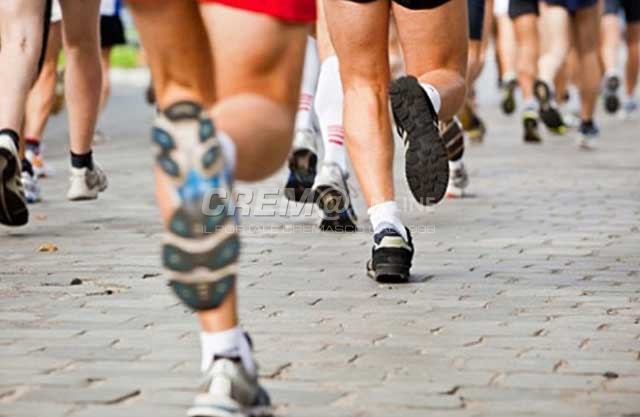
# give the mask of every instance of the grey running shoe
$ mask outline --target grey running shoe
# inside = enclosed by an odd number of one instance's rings
[[[240,358],[216,357],[205,375],[206,380],[203,393],[196,396],[193,404],[187,413],[187,417],[264,417],[273,415],[269,396],[263,387],[259,384],[257,376],[250,375],[244,370]]]
[[[317,136],[315,132],[311,130],[299,130],[295,132],[292,152],[289,158],[289,176],[285,188],[285,197],[292,201],[305,201],[314,182],[317,171]]]
[[[457,161],[449,161],[450,172],[448,185],[447,190],[447,198],[460,198],[464,197],[464,190],[468,187],[469,181],[468,173],[462,160]]]
[[[320,215],[322,219],[320,226],[321,230],[327,231],[348,232],[355,232],[357,229],[357,218],[354,211],[350,196],[347,180],[347,176],[337,164],[333,163],[324,163],[317,177],[313,186],[314,195],[320,211]]]
[[[0,132],[0,223],[10,226],[20,226],[26,224],[29,216],[27,206],[21,181],[21,167],[16,147],[14,141],[14,137],[15,133]]]
[[[603,94],[605,110],[610,114],[615,114],[620,108],[620,100],[618,96],[618,90],[621,84],[620,79],[617,75],[610,75],[605,78],[604,83],[603,90]]]
[[[21,179],[23,186],[25,198],[28,204],[33,204],[41,201],[41,191],[40,187],[38,183],[38,178],[33,169],[28,161],[24,161],[23,164],[21,176]]]
[[[557,134],[564,134],[566,131],[566,127],[554,98],[554,94],[550,86],[545,82],[541,80],[536,80],[534,86],[534,93],[539,103],[539,114],[542,121],[551,132]]]
[[[579,135],[576,140],[578,147],[585,150],[592,150],[596,148],[597,140],[599,136],[599,130],[595,123],[591,122],[585,122],[583,121],[579,129]]]
[[[88,168],[77,168],[71,167],[70,187],[67,194],[67,198],[72,201],[96,199],[98,197],[98,193],[106,190],[108,186],[108,183],[106,175],[101,167],[98,163],[95,162],[92,170]]]

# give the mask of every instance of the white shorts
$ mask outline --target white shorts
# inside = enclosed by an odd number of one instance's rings
[[[509,0],[494,0],[494,11],[493,9],[494,16],[498,17],[499,16],[503,16],[508,14],[509,4]]]
[[[58,0],[53,0],[52,3],[51,20],[50,18],[51,23],[61,22],[62,18],[62,13],[60,5]]]

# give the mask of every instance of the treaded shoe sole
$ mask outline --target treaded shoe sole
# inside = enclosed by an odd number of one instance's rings
[[[516,102],[514,93],[517,86],[517,82],[511,81],[506,85],[503,95],[503,99],[501,103],[501,107],[503,112],[507,115],[513,114],[516,109]]]
[[[379,264],[374,269],[372,260],[367,261],[367,275],[378,283],[403,283],[408,282],[410,275],[410,266],[403,264]]]
[[[316,201],[322,213],[322,219],[320,225],[321,231],[344,232],[357,232],[357,219],[348,196],[343,191],[331,186],[319,186],[315,191]]]
[[[559,134],[563,134],[567,131],[561,115],[556,108],[553,107],[551,102],[552,98],[550,89],[545,83],[537,79],[534,85],[534,93],[539,102],[540,106],[539,112],[540,117],[547,128],[554,133]]]
[[[538,121],[534,118],[526,118],[523,120],[524,134],[524,139],[523,137],[525,143],[534,144],[540,144],[542,141],[538,131]]]
[[[617,77],[610,77],[605,81],[604,95],[604,99],[605,109],[608,113],[613,114],[617,112],[620,108],[620,100],[617,94],[617,92],[620,86],[620,79]]]
[[[314,183],[317,172],[317,155],[310,150],[306,149],[300,149],[293,152],[289,159],[289,165],[290,173],[285,188],[285,197],[292,201],[306,201],[307,196],[311,196],[310,191]]]
[[[448,159],[446,145],[440,135],[429,105],[427,96],[415,77],[404,76],[392,82],[390,88],[390,98],[393,115],[396,123],[405,133],[405,174],[412,196],[421,204],[426,205],[435,204],[442,200],[445,195],[449,176]]]
[[[9,226],[20,226],[25,225],[28,221],[29,215],[26,201],[7,186],[7,182],[13,179],[18,169],[18,162],[14,155],[8,149],[0,148],[0,223]]]

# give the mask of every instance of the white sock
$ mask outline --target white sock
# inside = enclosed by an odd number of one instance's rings
[[[300,93],[300,100],[295,122],[295,130],[311,130],[314,128],[313,121],[313,105],[314,97],[317,85],[320,68],[319,56],[315,39],[309,36],[307,42],[301,88]]]
[[[523,107],[525,111],[528,110],[538,111],[538,103],[536,99],[532,97],[530,98],[525,100],[524,105]]]
[[[440,95],[438,91],[434,86],[430,84],[420,83],[420,84],[428,96],[437,115],[441,108],[441,99]]]
[[[214,356],[218,355],[223,356],[239,357],[245,369],[249,374],[254,375],[256,371],[256,367],[251,352],[251,348],[247,339],[242,329],[238,326],[234,328],[219,332],[200,332],[202,354],[201,369],[203,373],[207,371],[213,362]]]
[[[225,133],[221,131],[217,131],[216,136],[219,140],[223,155],[227,161],[230,168],[232,172],[235,172],[236,160],[236,146],[232,139]]]
[[[332,55],[322,63],[317,88],[315,100],[315,109],[319,124],[323,141],[324,151],[324,161],[337,164],[345,173],[347,169],[346,164],[346,151],[344,141],[343,116],[343,91],[339,71],[339,63],[336,56]]]
[[[387,201],[373,206],[368,209],[368,214],[374,230],[374,234],[379,232],[386,228],[392,228],[402,236],[406,240],[408,240],[407,232],[402,222],[399,217],[399,210],[396,201]]]
[[[502,81],[503,83],[507,83],[509,82],[517,79],[517,75],[515,72],[511,71],[512,72],[505,72],[502,76]]]

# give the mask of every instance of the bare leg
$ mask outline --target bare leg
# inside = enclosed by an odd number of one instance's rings
[[[516,68],[516,62],[517,50],[515,40],[515,32],[513,23],[507,15],[503,15],[496,18],[498,30],[497,43],[498,52],[502,66],[504,75],[511,74],[515,74]]]
[[[537,66],[539,51],[539,44],[537,16],[533,14],[528,14],[517,17],[514,21],[514,25],[518,48],[517,51],[517,61],[518,79],[525,101],[529,101],[533,99],[533,89],[534,83],[537,78]]]
[[[344,124],[347,148],[365,199],[369,207],[384,202],[394,200],[394,189],[392,168],[394,147],[392,138],[388,102],[388,88],[390,77],[388,54],[389,1],[381,1],[365,4],[358,4],[345,1],[324,1],[327,24],[340,64],[340,70],[344,93]]]
[[[432,10],[412,11],[401,7],[394,3],[393,8],[399,31],[399,36],[405,57],[407,73],[416,75],[421,82],[430,84],[436,87],[442,99],[442,105],[438,115],[441,120],[450,120],[457,112],[464,101],[466,80],[468,33],[466,26],[462,25],[451,27],[450,22],[455,21],[463,22],[467,21],[465,0],[452,0],[444,5]],[[428,43],[430,48],[422,47]]]
[[[58,58],[62,45],[61,22],[56,22],[51,25],[50,30],[45,58],[41,72],[35,84],[29,94],[26,105],[26,111],[24,123],[23,136],[32,140],[41,140],[55,100],[55,92],[57,73]]]
[[[580,62],[581,71],[580,82],[581,110],[581,117],[583,121],[588,121],[593,119],[600,85],[601,73],[598,57],[598,5],[578,10],[575,16],[574,27],[576,35],[576,45]]]
[[[20,132],[22,126],[27,96],[36,76],[37,66],[41,51],[45,0],[31,0],[29,1],[0,1],[0,37],[2,41],[2,47],[0,51],[0,98],[0,129],[10,129],[16,132]]]
[[[605,73],[613,73],[617,72],[619,68],[618,63],[618,55],[620,50],[621,38],[620,20],[618,15],[611,14],[607,14],[601,17],[601,39],[600,54]]]
[[[569,13],[565,8],[560,6],[548,5],[541,3],[541,15],[540,22],[541,26],[542,44],[546,46],[541,54],[539,62],[539,78],[546,82],[551,87],[556,76],[563,66],[566,57],[570,49],[571,40],[570,23],[570,17]]]
[[[60,0],[64,16],[63,23],[63,41],[67,60],[65,90],[67,104],[69,112],[70,146],[71,151],[76,154],[85,154],[91,151],[92,140],[94,135],[100,101],[100,97],[102,78],[100,62],[99,33],[99,0]]]
[[[110,68],[110,59],[112,48],[108,47],[109,48],[101,48],[101,52],[100,54],[101,58],[102,78],[102,85],[100,97],[100,102],[99,109],[101,112],[105,108],[110,95],[110,88],[111,88],[109,72]]]
[[[636,22],[628,25],[627,28],[626,39],[628,54],[626,68],[626,92],[628,97],[633,97],[638,82],[640,62],[640,22]]]

